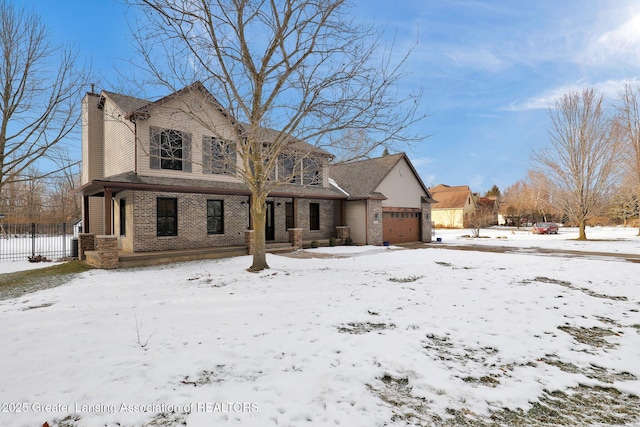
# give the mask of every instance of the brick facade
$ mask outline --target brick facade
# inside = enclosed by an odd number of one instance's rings
[[[248,228],[248,196],[192,194],[138,191],[134,193],[133,206],[127,206],[127,215],[133,214],[134,252],[155,251],[177,249],[188,249],[208,247],[233,246],[245,245],[244,231]],[[176,236],[157,236],[157,197],[177,199],[177,220],[178,228]],[[207,234],[207,200],[222,200],[224,212],[224,234]]]
[[[302,229],[302,241],[308,241],[326,239],[335,236],[335,203],[340,203],[331,200],[303,199],[298,199],[297,205],[297,216],[296,227]],[[315,203],[319,204],[319,211],[320,215],[319,222],[320,230],[310,230],[310,203]]]
[[[235,195],[211,195],[136,191],[127,196],[127,235],[120,238],[131,240],[134,252],[138,252],[230,246],[247,245],[245,233],[248,229],[249,219],[248,197]],[[296,199],[295,220],[296,228],[302,229],[302,240],[328,239],[335,234],[334,207],[336,202],[329,200]],[[157,197],[177,199],[177,217],[178,229],[177,236],[157,236]],[[268,198],[268,202],[273,202],[274,214],[275,242],[290,242],[290,235],[286,228],[286,203],[292,202],[292,198]],[[224,207],[224,234],[207,234],[207,200],[222,200]],[[320,230],[310,230],[310,202],[319,204],[320,220]],[[133,218],[130,225],[129,217]]]
[[[368,200],[368,215],[367,219],[368,225],[368,239],[367,243],[370,245],[383,245],[382,204],[382,200]]]

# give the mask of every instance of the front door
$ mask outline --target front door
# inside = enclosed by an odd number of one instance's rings
[[[265,240],[270,241],[275,240],[275,232],[274,209],[274,202],[270,201],[266,201],[266,211],[265,234]]]

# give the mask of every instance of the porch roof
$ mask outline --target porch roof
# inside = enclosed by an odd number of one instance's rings
[[[250,195],[250,191],[245,184],[237,182],[209,181],[193,179],[160,177],[139,175],[133,172],[121,174],[93,180],[76,189],[74,193],[86,196],[102,196],[106,188],[110,189],[114,194],[121,191],[128,190],[186,193],[245,195]],[[318,186],[285,185],[277,187],[274,191],[269,193],[269,197],[287,197],[321,199],[346,199],[345,195],[334,188]]]

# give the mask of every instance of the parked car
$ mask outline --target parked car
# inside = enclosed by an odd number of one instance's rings
[[[549,222],[540,222],[534,224],[531,229],[531,232],[535,234],[558,234],[559,228],[557,224]]]

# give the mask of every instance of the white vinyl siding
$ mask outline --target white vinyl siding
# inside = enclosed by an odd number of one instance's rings
[[[104,153],[104,146],[103,121],[102,110],[98,109],[99,96],[94,94],[87,94],[83,100],[82,117],[82,123],[87,124],[82,129],[82,170],[81,183],[85,184],[94,179],[104,178],[104,165],[103,161]]]
[[[197,96],[196,94],[188,95],[166,102],[156,109],[151,111],[148,119],[137,121],[137,130],[139,147],[137,151],[138,159],[138,171],[139,175],[196,179],[208,181],[218,181],[241,182],[236,176],[208,173],[203,173],[203,137],[214,137],[232,141],[235,139],[227,120],[219,111],[202,99],[203,108],[201,112],[204,116],[203,122],[209,123],[216,128],[215,136],[213,130],[201,125],[188,114],[181,110],[187,109],[191,98]],[[190,145],[191,172],[176,170],[151,168],[149,156],[150,152],[150,127],[165,129],[172,129],[187,132],[190,136]]]
[[[104,203],[102,198],[92,197],[88,197],[89,209],[89,233],[100,235],[104,235]]]
[[[123,118],[127,113],[114,106],[114,103],[107,98],[102,110],[104,117],[104,176],[107,177],[134,170],[135,168],[135,130],[132,123]]]
[[[402,158],[395,166],[376,189],[376,191],[384,194],[387,199],[382,201],[382,207],[389,207],[421,208],[421,196],[427,196],[425,192],[406,161]]]

